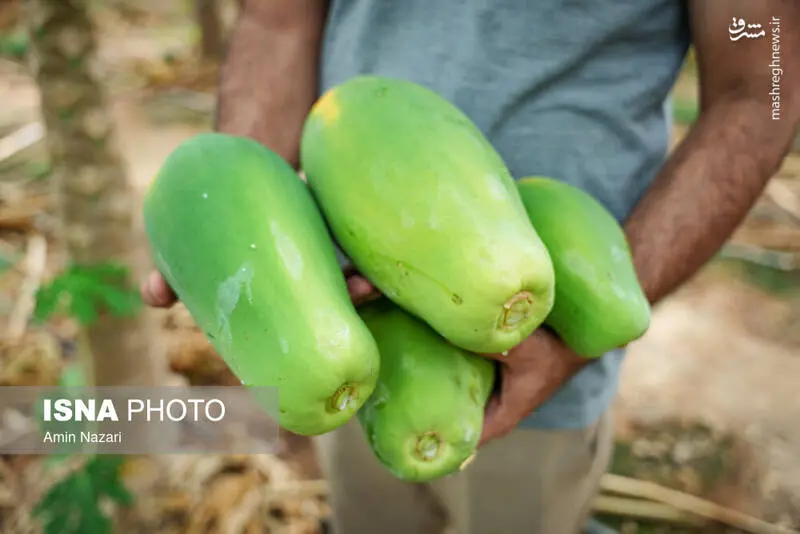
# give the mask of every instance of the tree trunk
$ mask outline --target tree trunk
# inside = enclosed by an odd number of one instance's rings
[[[41,111],[52,161],[52,186],[56,201],[58,226],[56,231],[72,263],[86,265],[112,260],[130,265],[135,242],[132,226],[133,205],[123,161],[115,146],[113,123],[108,102],[97,67],[95,35],[86,0],[27,0],[25,14],[31,35],[32,64],[41,99]],[[88,328],[86,337],[93,357],[93,382],[99,386],[126,385],[154,385],[162,376],[162,362],[154,362],[147,345],[149,340],[146,315],[122,319],[106,314]]]
[[[219,58],[222,48],[222,25],[219,11],[218,0],[195,0],[196,21],[199,26],[201,34],[200,52],[203,60],[215,60]]]
[[[0,0],[0,31],[6,31],[12,29],[16,26],[18,17],[19,7],[19,0]]]

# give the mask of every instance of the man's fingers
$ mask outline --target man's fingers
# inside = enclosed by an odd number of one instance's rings
[[[359,275],[353,275],[346,277],[348,292],[353,303],[357,305],[376,298],[381,295],[376,288],[365,278]]]
[[[500,391],[493,393],[488,402],[485,409],[482,433],[478,447],[482,446],[489,441],[506,435],[515,427],[518,420],[517,413],[520,403],[517,397],[526,390],[519,390],[517,382],[512,374],[503,374]]]
[[[142,283],[140,287],[140,292],[142,300],[148,305],[152,307],[165,308],[171,306],[177,302],[177,298],[175,294],[161,275],[157,272],[152,272]]]
[[[493,434],[493,426],[495,428],[499,413],[503,411],[501,393],[497,392],[492,394],[489,399],[485,408],[484,415],[482,439],[489,434]]]
[[[140,287],[140,292],[142,300],[148,305],[152,307],[169,307],[177,302],[177,297],[162,276],[157,272],[152,272],[142,283]],[[347,278],[347,286],[349,294],[354,303],[359,304],[377,298],[380,294],[374,286],[365,278],[359,275],[352,275]]]
[[[362,297],[370,293],[373,288],[372,284],[365,278],[359,275],[352,275],[346,278],[347,282],[348,291],[352,299],[353,298]]]
[[[504,436],[513,429],[514,423],[510,413],[509,407],[503,391],[499,393],[491,396],[485,410],[482,432],[478,447],[481,447],[491,440]]]

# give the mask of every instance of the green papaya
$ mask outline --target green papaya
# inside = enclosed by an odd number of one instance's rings
[[[451,343],[475,353],[501,353],[518,344],[542,322],[552,307],[554,295],[554,272],[546,249],[528,220],[512,178],[502,159],[473,123],[459,109],[429,89],[407,81],[374,76],[359,76],[329,90],[315,103],[304,125],[301,143],[301,162],[307,181],[338,243],[356,266],[386,297],[426,322]]]
[[[493,387],[495,368],[491,360],[467,352],[449,343],[426,324],[384,298],[359,307],[360,315],[377,341],[381,356],[380,376],[376,389],[357,415],[367,440],[379,461],[398,478],[412,482],[424,482],[455,472],[474,455],[482,431],[484,408]]]
[[[531,222],[548,249],[555,271],[556,282],[554,306],[545,321],[577,353],[588,358],[594,358],[641,337],[649,328],[651,312],[650,304],[639,282],[632,260],[630,248],[622,228],[610,212],[588,193],[565,183],[548,177],[527,177],[518,181],[517,186]]]
[[[378,347],[350,300],[327,227],[307,187],[282,158],[254,140],[217,133],[203,133],[184,142],[169,155],[148,190],[144,202],[144,223],[157,267],[223,359],[245,386],[278,387],[278,424],[293,433],[317,436],[342,425],[355,414],[375,387],[379,369]]]

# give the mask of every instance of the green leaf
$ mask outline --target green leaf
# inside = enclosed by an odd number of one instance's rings
[[[87,385],[86,377],[81,366],[77,363],[67,363],[63,369],[59,381],[59,386],[68,390],[72,388],[79,388],[86,387]]]
[[[29,40],[27,34],[21,32],[17,32],[9,35],[0,36],[0,56],[4,56],[22,59],[26,54],[29,47]]]
[[[119,475],[120,470],[124,461],[124,457],[120,456],[115,456],[108,455],[99,457],[98,460],[92,467],[92,476],[95,481],[101,496],[106,496],[119,503],[125,505],[132,503],[134,497],[121,482]]]
[[[132,316],[140,309],[141,302],[138,292],[130,282],[127,267],[114,263],[106,262],[93,265],[73,265],[64,270],[47,285],[41,288],[37,294],[34,316],[38,321],[43,321],[62,310],[62,305],[66,304],[66,312],[83,325],[93,324],[104,311],[116,316]]]
[[[109,498],[123,505],[128,505],[133,501],[133,497],[120,481],[120,469],[125,457],[110,455],[92,456],[80,470],[72,473],[50,488],[34,509],[34,515],[42,519],[45,534],[112,534],[112,521],[102,513],[100,506],[103,498]]]
[[[82,367],[79,362],[69,362],[65,365],[59,378],[59,382],[54,392],[50,397],[70,399],[74,401],[80,398],[88,400],[85,388],[88,384]],[[48,422],[44,420],[43,405],[44,396],[40,396],[33,413],[40,435],[44,436],[47,431],[58,433],[65,432],[77,433],[83,431],[94,431],[97,427],[97,422],[89,421],[78,421],[72,420],[63,422],[53,421]],[[48,459],[48,467],[54,467],[60,464],[69,457],[68,453],[72,448],[74,452],[75,445],[67,443],[56,444],[55,450]],[[86,451],[85,445],[82,450]]]
[[[125,293],[124,292],[104,292],[103,296],[106,306],[111,313],[116,316],[124,316],[129,315],[138,308],[139,302],[139,298],[138,294]]]
[[[40,180],[45,178],[49,176],[52,171],[52,167],[49,161],[35,161],[27,163],[25,170],[28,176],[34,180]]]
[[[81,325],[88,325],[94,323],[98,317],[98,314],[93,301],[85,296],[80,294],[71,294],[70,315],[76,319]]]
[[[44,321],[52,315],[58,307],[60,294],[58,286],[54,283],[46,286],[40,287],[36,294],[36,301],[33,315],[36,320],[40,321]]]
[[[46,470],[50,470],[58,467],[64,464],[71,456],[67,454],[51,454],[45,459],[43,464]]]

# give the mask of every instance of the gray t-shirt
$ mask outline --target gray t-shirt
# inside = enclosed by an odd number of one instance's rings
[[[668,149],[670,121],[667,99],[690,42],[685,2],[674,0],[332,0],[325,34],[321,70],[321,92],[358,74],[374,74],[407,79],[429,87],[460,107],[479,127],[502,156],[516,179],[537,173],[564,180],[591,193],[621,221],[626,218],[664,162]],[[543,428],[582,428],[596,421],[615,395],[623,352],[615,350],[584,370],[520,426]]]

